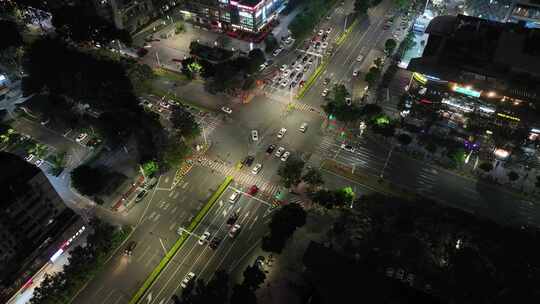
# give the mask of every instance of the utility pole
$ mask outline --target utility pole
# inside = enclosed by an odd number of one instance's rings
[[[155,53],[158,66],[161,67],[161,64],[159,58],[158,52],[156,51]]]

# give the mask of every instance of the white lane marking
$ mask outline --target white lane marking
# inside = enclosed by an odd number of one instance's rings
[[[168,196],[168,197],[172,197],[175,193],[175,191],[171,191]]]
[[[112,295],[115,291],[113,288],[108,295],[104,298],[103,303],[106,303],[107,301]]]
[[[151,248],[151,246],[147,246],[145,250],[144,250],[142,255],[141,255],[136,259],[137,263],[138,261],[139,263],[146,254],[147,253],[148,253]]]
[[[169,230],[172,231],[174,230],[177,224],[175,223],[174,223],[170,225]]]
[[[156,211],[153,211],[148,217],[148,219],[152,220],[155,215],[156,215]]]
[[[254,226],[257,220],[258,220],[258,216],[256,216],[253,220],[250,226],[249,225],[249,230],[251,230]]]
[[[185,182],[185,184],[183,184],[182,189],[185,189],[189,184],[189,182]]]
[[[124,296],[123,296],[121,293],[115,302],[114,300],[114,304],[116,304],[120,302],[120,300],[122,300]]]
[[[155,218],[152,220],[155,222],[157,222],[160,217],[160,214],[157,214]]]
[[[171,210],[171,214],[172,212],[173,214],[177,211],[177,207],[175,207]]]

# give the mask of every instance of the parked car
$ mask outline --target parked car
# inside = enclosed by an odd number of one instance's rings
[[[221,108],[222,111],[228,114],[232,114],[232,109],[228,107],[225,107],[225,106]]]
[[[299,129],[300,132],[305,133],[307,129],[308,125],[305,121],[304,123],[302,123]]]
[[[270,144],[266,150],[267,155],[268,154],[272,154],[276,147],[276,145],[272,144],[271,145]]]
[[[288,151],[287,151],[282,155],[281,160],[281,161],[285,161],[283,162],[287,161],[288,157],[290,156],[290,152]]]
[[[359,54],[356,60],[359,62],[363,60],[364,56],[361,54]]]
[[[232,228],[231,228],[229,232],[229,236],[232,238],[235,238],[238,234],[241,227],[239,224],[234,224]]]
[[[135,199],[135,202],[139,202],[147,195],[148,191],[145,189],[144,189],[138,193]]]
[[[248,166],[246,167],[250,167],[252,164],[254,160],[254,157],[249,155],[242,161],[242,164]]]
[[[262,164],[258,163],[259,164],[256,164],[252,170],[252,174],[256,175],[257,174],[259,173],[262,167]]]
[[[321,95],[324,97],[326,97],[328,95],[329,91],[329,89],[325,88],[322,93]]]
[[[88,134],[86,133],[82,133],[78,135],[76,139],[76,141],[80,143],[81,142],[88,137]]]
[[[251,139],[254,141],[258,141],[259,139],[258,135],[258,131],[256,130],[252,130],[251,133]]]
[[[240,192],[234,191],[233,192],[230,197],[229,200],[230,203],[233,204],[240,198],[241,194]]]
[[[286,150],[285,149],[284,147],[279,147],[275,154],[276,157],[281,157],[282,153]]]
[[[283,138],[285,134],[287,131],[287,129],[285,128],[281,128],[277,135],[278,138]]]
[[[200,245],[204,245],[207,242],[209,237],[210,237],[210,233],[207,231],[205,231],[200,237],[198,241],[199,246]]]
[[[26,156],[25,159],[27,162],[31,162],[34,158],[35,156],[32,154],[30,154]]]
[[[341,148],[346,151],[350,152],[354,152],[355,151],[354,147],[349,144],[347,144],[343,143],[342,145],[341,143]]]
[[[283,48],[279,47],[281,48],[277,48],[275,51],[274,49],[273,56],[278,56],[283,50]]]

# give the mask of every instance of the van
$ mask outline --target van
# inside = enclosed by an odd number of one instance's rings
[[[230,197],[229,200],[230,203],[233,204],[239,199],[240,195],[240,193],[236,191],[234,191]]]

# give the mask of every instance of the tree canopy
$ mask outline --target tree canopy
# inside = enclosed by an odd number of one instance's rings
[[[278,174],[281,178],[281,182],[284,186],[288,188],[292,186],[296,186],[301,180],[302,174],[302,170],[304,166],[304,162],[298,158],[294,157],[290,157],[287,162],[281,165],[278,170]]]
[[[346,102],[346,98],[350,96],[350,94],[344,85],[335,85],[334,87],[326,99],[327,103],[322,106],[324,111],[329,115],[335,116],[338,121],[345,122],[349,122],[357,120],[361,115],[361,110],[359,106],[354,103],[349,106]]]
[[[266,251],[277,253],[281,253],[287,241],[297,228],[303,226],[306,222],[306,212],[299,204],[293,203],[284,206],[274,212],[272,219],[269,225],[270,230],[270,234],[264,237],[262,241],[262,249]]]

